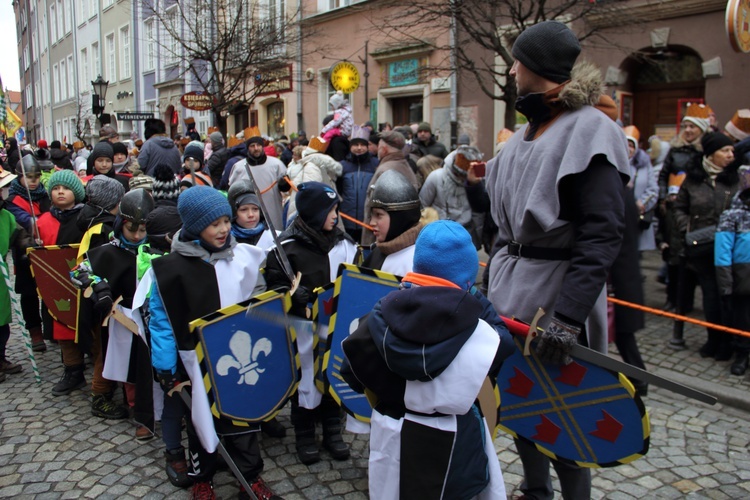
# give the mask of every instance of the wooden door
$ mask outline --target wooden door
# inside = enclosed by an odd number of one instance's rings
[[[421,122],[423,114],[422,111],[423,99],[421,95],[413,96],[401,97],[390,99],[392,110],[392,123],[394,126],[401,125],[406,125],[415,122]]]
[[[677,99],[694,98],[704,98],[704,87],[703,82],[689,83],[685,82],[678,84],[662,84],[642,85],[635,88],[633,93],[634,104],[633,121],[640,132],[642,147],[647,147],[648,138],[656,132],[657,127],[673,125],[677,129]]]

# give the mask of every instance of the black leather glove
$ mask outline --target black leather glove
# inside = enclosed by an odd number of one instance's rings
[[[113,303],[113,297],[111,289],[107,281],[103,280],[91,286],[93,293],[91,298],[94,302],[94,307],[95,311],[103,315],[109,315],[112,309]]]
[[[156,370],[157,379],[161,386],[164,392],[167,393],[181,383],[181,381],[178,373],[173,373],[169,370]]]
[[[570,324],[554,316],[552,321],[546,330],[541,334],[536,348],[536,352],[542,363],[558,365],[567,364],[571,362],[570,354],[574,345],[576,345],[578,336],[581,332],[581,327]]]

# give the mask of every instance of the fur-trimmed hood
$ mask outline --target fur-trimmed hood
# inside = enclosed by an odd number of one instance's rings
[[[571,81],[561,84],[561,89],[557,96],[557,100],[563,108],[570,110],[577,110],[586,105],[595,106],[613,119],[617,119],[617,110],[614,101],[604,94],[603,80],[601,72],[597,66],[587,61],[582,61],[575,64],[571,72]]]

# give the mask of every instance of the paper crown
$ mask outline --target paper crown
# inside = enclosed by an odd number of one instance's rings
[[[228,139],[227,148],[231,148],[238,145],[242,143],[243,141],[235,136],[230,136]]]
[[[77,151],[84,148],[85,146],[84,142],[79,140],[80,141],[75,141],[73,144],[73,148],[76,152]]]
[[[185,137],[180,139],[180,145],[185,146],[191,142],[191,140],[189,137]]]
[[[633,142],[637,148],[639,143],[640,137],[640,133],[638,129],[634,125],[630,125],[623,128],[623,130],[628,140]]]
[[[139,148],[143,145],[143,141],[140,139],[139,139],[134,142],[135,146]]]
[[[506,128],[502,128],[498,133],[496,139],[496,144],[503,143],[507,142],[513,134],[513,131],[510,130]]]
[[[207,128],[207,135],[209,135],[215,132],[219,132],[220,131],[219,127],[213,126]]]
[[[686,172],[680,172],[676,174],[670,174],[668,180],[668,194],[678,194],[680,187],[684,181],[686,177]]]
[[[0,166],[0,187],[3,187],[11,183],[14,179],[18,176],[9,171],[5,170]]]
[[[725,129],[728,134],[733,138],[738,141],[745,139],[750,136],[750,109],[741,109],[736,111],[731,120],[726,124]]]
[[[184,120],[186,124],[193,124],[195,123],[195,119],[192,117],[188,117]]]
[[[689,117],[703,119],[708,119],[713,112],[711,108],[708,105],[696,103],[688,103],[685,114],[685,118]]]
[[[354,125],[352,131],[350,138],[350,142],[356,140],[360,140],[365,142],[369,142],[370,130],[366,128],[358,126],[359,125]]]
[[[321,138],[317,137],[313,137],[309,142],[308,147],[315,150],[320,153],[325,153],[329,144],[328,142]]]
[[[245,141],[253,137],[260,137],[261,135],[260,128],[259,130],[258,126],[254,126],[252,127],[248,127],[243,130],[244,138]]]

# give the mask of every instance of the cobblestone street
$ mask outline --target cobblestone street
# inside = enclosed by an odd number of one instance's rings
[[[134,440],[134,425],[127,421],[107,421],[91,416],[88,390],[79,390],[67,397],[52,397],[49,390],[61,374],[59,351],[53,344],[47,352],[37,356],[43,381],[37,385],[21,344],[20,332],[14,327],[9,346],[9,358],[24,365],[23,373],[9,376],[0,386],[0,498],[188,498],[188,490],[180,490],[169,484],[163,471],[163,448],[160,438],[141,444]],[[652,498],[697,498],[730,499],[750,497],[750,434],[747,430],[750,402],[747,377],[729,376],[728,364],[700,358],[697,352],[706,332],[700,327],[685,326],[686,351],[674,351],[666,346],[672,332],[672,322],[652,315],[637,337],[649,370],[719,396],[722,403],[709,407],[652,385],[645,400],[651,423],[650,449],[646,457],[627,465],[593,471],[593,497],[613,499]],[[352,459],[337,463],[322,451],[322,462],[309,467],[297,463],[287,406],[279,420],[288,428],[288,436],[282,440],[262,436],[261,443],[265,461],[264,480],[285,499],[367,499],[367,438],[345,435],[352,444]],[[514,493],[522,478],[522,467],[509,437],[502,433],[495,441],[509,495]],[[653,281],[659,258],[650,254],[644,260],[648,305],[659,307],[663,302],[663,287]],[[228,471],[219,472],[214,481],[220,498],[234,498],[238,492],[236,482]]]

